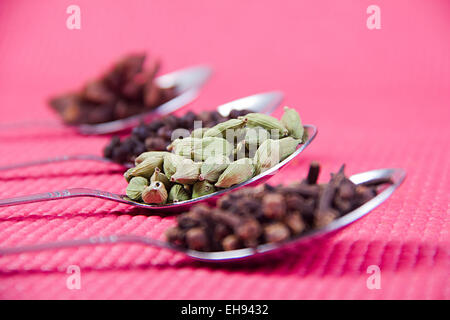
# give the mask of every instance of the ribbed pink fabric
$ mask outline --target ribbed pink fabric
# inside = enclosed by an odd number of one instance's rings
[[[285,103],[299,110],[305,123],[313,123],[319,127],[318,137],[302,156],[273,179],[272,184],[303,178],[310,160],[318,160],[323,164],[322,181],[346,162],[349,174],[384,167],[400,167],[407,170],[407,180],[390,199],[366,217],[332,236],[309,246],[293,250],[281,260],[265,260],[255,265],[210,265],[195,263],[178,254],[139,245],[103,246],[0,257],[0,299],[137,299],[449,299],[449,189],[450,47],[450,5],[448,1],[251,1],[75,1],[81,8],[81,30],[68,30],[66,9],[73,1],[0,1],[0,165],[58,155],[84,153],[100,154],[109,137],[85,137],[58,126],[25,126],[17,121],[57,120],[44,103],[49,95],[78,87],[123,54],[132,51],[145,51],[163,57],[164,72],[199,63],[210,63],[215,69],[215,75],[198,100],[184,109],[207,109],[232,99],[267,90],[280,89],[286,93]],[[14,246],[90,236],[124,233],[161,237],[165,229],[174,223],[174,217],[150,216],[144,211],[102,200],[79,199],[0,208],[0,246]],[[86,162],[73,162],[0,173],[0,198],[74,187],[88,187],[121,193],[126,185],[118,166]],[[381,30],[369,30],[366,26],[367,6],[377,4],[381,10]],[[69,290],[66,286],[68,265],[78,265],[81,270],[81,290]],[[381,289],[369,290],[366,284],[369,265],[379,266],[381,271]]]

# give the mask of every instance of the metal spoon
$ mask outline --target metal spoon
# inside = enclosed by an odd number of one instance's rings
[[[32,120],[16,122],[0,123],[0,129],[8,129],[16,127],[43,126],[63,127],[67,126],[73,128],[82,134],[91,135],[98,135],[119,132],[136,126],[143,121],[146,122],[162,116],[174,111],[184,106],[194,100],[198,95],[201,88],[208,80],[212,73],[211,67],[204,65],[200,65],[181,69],[158,77],[154,80],[160,87],[165,88],[175,87],[176,96],[172,99],[149,111],[135,115],[122,119],[96,124],[67,125],[51,120]]]
[[[268,114],[272,113],[284,98],[283,92],[273,91],[253,95],[238,99],[224,104],[217,107],[217,111],[223,116],[228,116],[232,110],[239,110],[246,109],[255,112],[260,112]],[[59,156],[27,162],[11,164],[11,165],[0,166],[0,171],[3,171],[21,168],[39,165],[68,161],[84,160],[105,162],[108,163],[116,163],[110,159],[96,155],[82,154],[77,155],[69,155]],[[133,165],[130,164],[125,166],[127,169]],[[117,121],[123,121],[122,119]]]
[[[186,209],[195,204],[202,202],[213,202],[226,193],[233,191],[245,186],[255,186],[266,181],[278,172],[282,168],[302,152],[311,142],[315,137],[317,133],[316,127],[312,125],[305,125],[308,135],[308,139],[305,143],[298,146],[296,151],[284,160],[268,170],[246,181],[236,185],[198,198],[162,205],[153,205],[131,201],[126,195],[117,194],[99,190],[84,188],[76,188],[50,192],[4,199],[0,199],[0,207],[11,206],[30,203],[78,197],[92,197],[105,199],[127,204],[137,207],[140,207],[160,213],[167,212],[179,212]]]
[[[305,233],[295,238],[279,243],[264,244],[254,248],[247,248],[229,251],[209,252],[203,252],[182,248],[163,241],[143,236],[131,235],[123,234],[99,237],[92,237],[88,238],[54,242],[35,245],[6,248],[0,248],[0,255],[16,254],[44,250],[75,247],[101,244],[134,243],[168,249],[175,251],[181,252],[194,259],[209,262],[216,262],[238,260],[242,260],[268,253],[280,250],[286,247],[313,240],[320,236],[330,233],[342,228],[359,219],[384,202],[399,186],[403,181],[406,174],[403,169],[379,169],[356,174],[351,176],[350,180],[356,184],[359,184],[377,179],[390,179],[393,183],[388,186],[376,196],[361,206],[334,221],[322,228]]]
[[[176,93],[176,97],[162,104],[156,108],[147,112],[128,117],[126,118],[98,124],[83,124],[75,126],[78,131],[82,134],[91,135],[98,135],[118,132],[135,127],[142,122],[147,122],[168,114],[184,106],[194,100],[198,95],[200,89],[210,77],[212,72],[211,68],[207,66],[196,66],[183,69],[157,77],[154,81],[162,88],[166,88],[175,87]]]

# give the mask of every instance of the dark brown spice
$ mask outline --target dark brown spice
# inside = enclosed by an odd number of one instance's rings
[[[177,219],[177,226],[169,229],[166,234],[168,242],[188,248],[203,251],[233,250],[246,247],[255,247],[260,244],[286,241],[307,231],[317,228],[322,228],[341,216],[353,210],[374,197],[379,184],[373,183],[367,185],[355,185],[344,175],[344,166],[335,174],[331,176],[329,183],[318,185],[316,173],[321,169],[315,162],[310,170],[311,177],[287,186],[278,186],[262,185],[255,188],[242,189],[224,196],[217,202],[217,206],[213,208],[203,204],[192,207],[190,211],[179,215]],[[383,180],[379,183],[390,182]]]
[[[49,104],[55,111],[59,113],[65,123],[72,124],[96,124],[129,117],[153,109],[176,96],[176,88],[161,88],[154,81],[161,64],[158,59],[149,59],[148,68],[144,71],[145,54],[132,54],[123,58],[104,74],[97,79],[87,82],[79,92],[64,94],[50,99]]]
[[[202,127],[212,127],[220,122],[241,116],[251,112],[247,110],[235,110],[227,117],[223,117],[216,111],[204,111],[197,115],[191,111],[181,116],[169,115],[157,120],[152,121],[148,124],[142,124],[133,129],[130,136],[121,140],[119,137],[113,137],[108,145],[104,149],[104,156],[118,163],[126,165],[134,162],[134,159],[143,152],[148,151],[165,151],[167,147],[172,141],[179,137],[172,137],[174,130],[179,128],[186,129],[191,133],[194,128],[194,122],[202,120]]]

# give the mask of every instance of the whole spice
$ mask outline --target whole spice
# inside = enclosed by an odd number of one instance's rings
[[[291,136],[295,139],[301,139],[303,138],[304,130],[300,117],[297,111],[286,106],[285,108],[284,106],[284,113],[281,119],[281,123],[285,126],[288,131],[290,136]]]
[[[193,199],[196,198],[213,193],[215,190],[214,186],[209,182],[205,180],[204,181],[200,181],[196,182],[193,186],[192,197]]]
[[[131,174],[131,172],[132,172],[134,168],[132,168],[128,169],[124,174],[124,177],[127,182],[129,183],[132,178],[133,178]]]
[[[194,130],[194,122],[202,121],[202,128],[200,128],[203,132],[217,124],[223,121],[247,114],[249,110],[232,110],[227,118],[222,116],[216,111],[206,111],[196,114],[190,111],[181,116],[167,115],[160,119],[155,120],[147,124],[141,124],[133,129],[130,136],[121,140],[118,136],[113,137],[109,143],[104,149],[104,156],[116,162],[123,164],[127,164],[134,163],[136,157],[142,153],[148,151],[166,151],[167,146],[171,144],[173,131],[180,128],[186,129],[190,132]],[[197,138],[202,138],[196,135]]]
[[[151,183],[157,181],[163,183],[166,189],[166,190],[170,190],[171,184],[171,183],[165,174],[160,171],[162,170],[158,168],[158,167],[156,167],[153,174],[150,179],[150,181]]]
[[[279,139],[279,134],[272,135],[272,140],[267,129],[281,128],[283,124],[274,118],[253,113],[247,118],[231,119],[217,124],[210,129],[198,131],[188,136],[184,133],[175,133],[181,137],[176,139],[167,147],[167,151],[145,151],[134,159],[136,167],[126,172],[125,177],[128,181],[133,177],[139,176],[149,179],[151,183],[159,181],[164,184],[165,189],[170,191],[173,182],[182,185],[186,192],[194,198],[215,192],[216,188],[227,188],[250,179],[254,174],[258,174],[267,170],[294,153],[301,140],[288,136]],[[177,118],[173,116],[168,116],[156,126],[158,134],[168,135],[177,123]],[[348,207],[349,203],[344,192],[341,197],[335,200],[336,205],[343,210]],[[305,191],[319,193],[318,186],[313,187],[301,185]],[[286,211],[283,203],[278,203],[273,209]],[[267,197],[265,207],[271,206],[267,201],[275,199],[275,197]],[[145,136],[145,132],[137,130],[136,134]],[[273,218],[267,208],[264,213]],[[170,202],[177,199],[171,197],[167,200]],[[242,243],[250,245],[251,241],[245,241]],[[283,129],[283,135],[288,132]],[[276,211],[273,215],[280,215]],[[246,208],[252,208],[252,204]],[[190,184],[193,189],[191,193]],[[175,191],[179,191],[178,187]]]
[[[281,122],[277,119],[271,116],[265,114],[257,113],[250,113],[246,115],[241,117],[237,118],[246,121],[248,127],[261,127],[271,133],[271,136],[278,138],[283,137],[288,135],[288,131]]]
[[[265,129],[261,127],[253,127],[251,128],[246,128],[246,130],[244,138],[247,144],[252,145],[258,146],[266,140],[271,138],[270,133],[270,132]]]
[[[149,179],[153,174],[155,170],[155,168],[162,168],[163,160],[163,158],[159,156],[150,156],[152,157],[148,157],[131,170],[130,169],[129,175],[134,177],[139,176],[144,177]]]
[[[280,194],[270,194],[263,198],[262,210],[264,215],[265,216],[270,219],[281,219],[286,213],[286,207],[285,198]]]
[[[196,129],[191,132],[191,137],[196,138],[201,138],[199,139],[203,138],[204,134],[209,128],[205,128],[201,127]]]
[[[344,174],[344,166],[332,176],[329,183],[318,185],[317,178],[320,168],[317,162],[313,162],[308,173],[308,178],[291,184],[287,186],[279,186],[261,185],[255,188],[242,189],[226,195],[219,200],[216,207],[211,208],[203,204],[191,207],[190,211],[177,216],[177,225],[167,231],[167,238],[170,243],[195,250],[206,251],[234,250],[246,247],[255,247],[261,244],[286,241],[314,229],[324,227],[335,219],[353,210],[373,198],[379,185],[390,181],[376,181],[362,185],[354,185]]]
[[[244,126],[246,122],[246,120],[240,118],[238,119],[231,119],[224,122],[220,123],[213,127],[209,129],[204,133],[203,137],[218,137],[225,138],[227,133],[227,130],[231,130],[233,131]]]
[[[138,165],[148,158],[153,158],[151,157],[163,159],[170,152],[158,151],[148,151],[150,152],[145,152],[139,155],[135,160],[135,165]]]
[[[230,155],[233,150],[233,146],[226,140],[222,138],[216,137],[205,137],[200,139],[196,138],[188,137],[183,139],[177,139],[167,148],[176,154],[196,161],[201,161],[213,156],[218,155]]]
[[[168,179],[171,179],[172,175],[175,174],[176,170],[179,165],[179,164],[185,159],[177,155],[171,153],[167,153],[164,157],[163,162],[163,166],[164,172]]]
[[[285,224],[281,223],[275,223],[267,225],[264,229],[264,236],[266,240],[267,243],[281,242],[286,240],[289,238],[290,234],[289,230]]]
[[[300,141],[291,137],[287,137],[282,139],[278,140],[267,139],[261,144],[255,154],[255,165],[257,174],[264,172],[285,159],[295,151]]]
[[[165,204],[167,200],[168,196],[166,189],[164,186],[164,184],[158,181],[156,181],[149,184],[151,185],[147,187],[143,190],[142,195],[142,199],[145,203],[150,204]]]
[[[227,188],[245,181],[252,177],[254,173],[254,166],[251,159],[247,158],[242,158],[231,163],[220,176],[215,186],[222,188]]]
[[[130,181],[126,189],[126,196],[132,200],[138,201],[141,200],[142,193],[149,183],[147,179],[142,177],[135,177],[130,180]]]
[[[255,165],[255,169],[257,175],[269,169],[280,162],[280,145],[277,140],[268,139],[261,144],[256,152],[254,159]]]
[[[284,160],[293,153],[294,153],[301,140],[295,139],[291,137],[287,137],[276,141],[279,143],[279,150],[280,154],[279,156],[280,162]]]
[[[203,152],[202,156],[202,160],[205,160],[211,157],[220,156],[229,156],[233,151],[233,145],[225,139],[216,137],[203,137],[202,140]]]
[[[160,88],[155,81],[155,78],[159,69],[160,63],[158,59],[152,59],[148,61],[149,68],[145,70],[143,66],[146,58],[146,54],[132,54],[125,57],[118,62],[109,70],[97,79],[89,81],[77,92],[61,95],[50,99],[49,104],[62,117],[63,121],[69,124],[90,124],[101,123],[131,116],[153,109],[176,96],[176,88]]]
[[[230,163],[230,161],[228,157],[221,155],[211,157],[207,159],[202,163],[200,171],[199,180],[201,181],[206,180],[213,183],[217,182],[220,176]]]
[[[188,192],[184,187],[183,185],[178,184],[174,184],[171,188],[168,195],[168,202],[172,202],[174,203],[191,199],[191,197]]]
[[[200,167],[201,163],[197,163],[190,159],[183,159],[178,165],[175,174],[174,173],[169,181],[176,182],[182,184],[194,184],[198,179],[200,172]]]

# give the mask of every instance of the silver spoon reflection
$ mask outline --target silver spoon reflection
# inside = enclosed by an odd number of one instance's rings
[[[255,112],[270,114],[279,106],[284,97],[283,93],[276,91],[267,92],[253,95],[242,98],[220,105],[215,109],[223,116],[228,116],[232,110],[241,110],[246,109]],[[16,163],[9,165],[0,166],[0,171],[4,171],[33,166],[69,161],[95,161],[109,163],[117,163],[107,158],[96,155],[88,154],[79,154],[77,155],[66,155],[31,161],[20,163]],[[127,169],[133,165],[130,164],[125,166]]]
[[[339,218],[322,228],[313,230],[305,233],[281,243],[273,243],[260,245],[255,248],[247,248],[228,251],[210,252],[203,252],[187,249],[173,245],[167,242],[143,236],[121,234],[115,235],[54,242],[35,245],[6,248],[0,248],[0,255],[16,254],[46,250],[102,244],[131,243],[141,244],[181,252],[194,259],[209,262],[231,261],[236,260],[242,260],[267,253],[277,251],[296,244],[309,241],[342,228],[359,219],[384,202],[399,186],[403,181],[406,174],[404,170],[400,169],[379,169],[352,175],[349,179],[356,184],[359,184],[377,179],[390,179],[392,183],[385,187],[378,195],[354,210]]]

